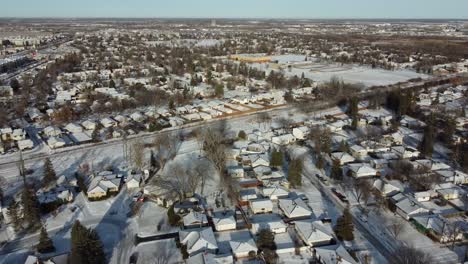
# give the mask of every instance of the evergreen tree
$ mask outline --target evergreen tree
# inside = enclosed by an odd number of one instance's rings
[[[20,204],[15,200],[13,200],[10,204],[8,208],[8,215],[10,218],[13,225],[15,231],[17,232],[21,230],[22,228],[23,219],[21,216]]]
[[[352,221],[352,216],[348,208],[345,208],[341,217],[337,219],[337,223],[334,230],[337,236],[340,240],[350,241],[354,240],[354,233],[353,235],[354,227]]]
[[[44,227],[43,225],[41,228],[39,243],[36,248],[37,248],[37,251],[41,253],[49,253],[54,251],[55,249],[52,239],[49,238],[47,231]]]
[[[350,148],[349,150],[349,146],[347,142],[343,140],[342,140],[339,147],[339,151],[344,152],[349,152]]]
[[[115,88],[116,86],[115,82],[112,78],[109,83],[109,87],[111,88]]]
[[[341,181],[343,178],[343,172],[340,164],[338,160],[334,160],[336,161],[333,161],[332,170],[331,168],[331,173],[330,177],[335,180],[337,181]]]
[[[25,184],[22,192],[21,199],[21,203],[23,207],[23,221],[28,224],[28,228],[35,230],[40,226],[40,214],[39,203],[35,192],[31,185]]]
[[[267,248],[273,250],[277,249],[276,248],[276,245],[274,241],[274,234],[271,230],[267,229],[261,229],[258,234],[257,243],[258,248],[263,249]]]
[[[220,83],[218,84],[216,84],[215,87],[215,95],[220,98],[222,98],[224,95],[224,85]]]
[[[93,142],[99,142],[100,140],[99,128],[98,130],[97,126],[93,131],[91,137]]]
[[[172,205],[168,210],[167,214],[168,218],[169,224],[173,226],[177,225],[180,220],[180,216],[179,215],[175,213],[174,209],[174,205]]]
[[[240,130],[242,131],[239,131],[238,135],[238,139],[239,138],[243,140],[246,140],[247,139],[247,135],[245,131],[244,130]]]
[[[54,169],[53,165],[50,159],[48,158],[46,158],[44,163],[44,167],[43,186],[45,186],[46,187],[56,185],[57,178],[56,173]]]
[[[302,160],[298,159],[294,159],[296,160],[292,160],[289,164],[288,171],[288,179],[292,186],[294,187],[298,187],[302,185],[302,180],[303,164]]]
[[[350,102],[349,107],[349,114],[352,119],[352,125],[351,125],[353,129],[356,129],[358,125],[358,121],[359,117],[358,112],[358,104],[359,102],[357,98],[355,97],[353,97]]]
[[[10,82],[10,87],[14,90],[12,91],[16,94],[19,90],[21,87],[21,86],[19,82],[16,78],[12,79]]]
[[[283,153],[280,151],[274,150],[272,153],[271,162],[271,166],[276,167],[281,167],[283,164]]]
[[[71,251],[70,264],[97,264],[104,263],[106,261],[102,243],[96,231],[85,227],[77,220],[74,224],[72,228],[71,235]]]
[[[319,169],[323,169],[325,164],[325,161],[321,153],[320,152],[317,156],[316,163],[316,167]]]
[[[427,157],[431,157],[433,152],[433,148],[435,137],[435,133],[433,125],[433,118],[432,116],[430,121],[429,121],[424,129],[424,133],[423,138],[419,146],[419,151],[424,155]]]

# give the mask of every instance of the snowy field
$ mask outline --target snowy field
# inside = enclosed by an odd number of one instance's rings
[[[277,56],[272,56],[272,60],[276,60],[281,64],[290,63],[294,66],[288,69],[283,70],[287,76],[301,76],[302,74],[306,77],[318,82],[325,82],[329,81],[331,77],[335,76],[342,79],[346,82],[351,83],[361,83],[367,87],[379,85],[387,85],[405,81],[414,78],[427,78],[427,75],[421,74],[408,70],[398,70],[392,71],[381,69],[373,69],[367,66],[351,65],[343,65],[335,63],[305,61],[305,55],[279,55]],[[251,64],[255,67],[267,71],[267,75],[272,68],[267,64]]]

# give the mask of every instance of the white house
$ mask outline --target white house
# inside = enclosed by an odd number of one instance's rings
[[[60,148],[65,146],[66,144],[66,143],[62,138],[54,136],[51,136],[47,141],[47,145],[52,149]]]
[[[334,238],[332,230],[324,226],[321,221],[303,220],[294,222],[294,227],[298,235],[305,244],[312,247],[327,245],[331,244]]]
[[[96,127],[96,123],[92,121],[88,120],[85,121],[80,124],[87,130],[94,130]]]
[[[229,243],[232,253],[237,259],[247,258],[252,251],[256,254],[258,250],[255,242],[250,234],[246,231],[238,231],[240,232],[236,232],[232,235],[232,239]]]
[[[302,127],[293,128],[292,133],[293,136],[297,138],[296,139],[300,140],[304,140],[307,136],[309,134],[310,130],[309,128],[305,126],[300,126]]]
[[[335,152],[330,154],[330,159],[331,157],[332,161],[338,161],[340,165],[342,165],[356,161],[354,160],[356,159],[352,156],[345,152]]]
[[[181,244],[186,246],[188,254],[192,256],[202,252],[215,254],[218,249],[218,245],[213,232],[211,228],[203,228],[199,229],[192,229],[179,231],[179,239]]]
[[[412,217],[417,216],[426,215],[430,213],[430,210],[429,210],[423,206],[418,202],[414,199],[406,196],[401,200],[395,204],[396,208],[396,213],[407,220],[410,220]]]
[[[258,214],[271,213],[273,210],[273,204],[271,200],[269,199],[258,199],[254,200],[251,200],[250,203],[250,207],[252,211],[254,214]]]
[[[368,151],[363,147],[359,145],[353,145],[350,147],[351,155],[357,159],[362,159],[366,156]]]
[[[343,264],[355,264],[359,263],[354,260],[354,259],[348,252],[341,244],[336,244],[338,245],[332,245],[314,248],[313,250],[314,250],[318,259],[319,263],[326,264],[334,264],[338,263]]]
[[[60,136],[62,132],[59,128],[53,126],[49,126],[45,128],[44,127],[43,133],[48,137],[55,137]]]
[[[126,179],[126,183],[127,189],[135,189],[140,187],[140,184],[142,176],[141,174],[132,174]]]
[[[280,145],[287,145],[292,143],[295,142],[296,138],[291,134],[283,134],[285,135],[276,136],[272,137],[271,141],[275,144]]]
[[[198,212],[192,211],[183,217],[183,221],[185,229],[186,228],[190,228],[207,226],[208,224],[207,216],[205,214]]]
[[[348,169],[348,173],[349,171],[353,177],[358,178],[362,178],[373,177],[377,176],[377,171],[368,164],[364,163],[361,163],[357,164],[349,164],[347,165]]]
[[[298,198],[288,198],[284,199],[279,199],[279,204],[278,202],[279,207],[286,217],[290,219],[299,219],[308,218],[312,215],[312,211],[305,203],[302,199]]]
[[[276,214],[258,214],[260,215],[255,215],[251,217],[252,223],[252,227],[251,232],[254,234],[258,234],[259,231],[265,229],[272,231],[274,233],[283,233],[287,232],[287,226],[281,218]]]
[[[103,126],[103,127],[107,128],[111,127],[116,126],[116,121],[110,118],[111,117],[107,117],[102,119],[101,118],[100,122]]]
[[[79,125],[72,123],[70,123],[65,126],[65,130],[69,131],[71,133],[79,133],[83,131],[83,128]]]
[[[216,231],[236,230],[236,220],[234,216],[234,212],[232,211],[219,211],[213,213],[212,221],[215,227]]]
[[[262,188],[261,191],[262,196],[267,197],[268,197],[272,200],[277,200],[281,198],[285,198],[288,197],[289,193],[289,192],[285,187],[277,185],[272,185],[274,186],[270,186]]]
[[[32,149],[34,146],[34,144],[32,140],[28,139],[22,139],[24,140],[19,140],[17,143],[19,149],[21,150]]]

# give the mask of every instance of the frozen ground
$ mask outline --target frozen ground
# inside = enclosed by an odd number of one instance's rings
[[[138,255],[138,259],[137,263],[140,264],[167,263],[168,264],[179,263],[183,263],[183,260],[180,251],[177,247],[174,239],[166,239],[152,242],[148,242],[139,244],[135,249],[136,254]]]
[[[422,78],[427,78],[427,75],[421,74],[408,70],[398,70],[392,71],[381,69],[373,69],[369,67],[356,65],[343,65],[335,63],[319,62],[305,62],[305,56],[301,55],[279,55],[271,57],[273,60],[277,60],[281,63],[299,63],[304,62],[304,65],[296,65],[284,70],[285,74],[289,76],[300,76],[303,74],[308,78],[318,82],[324,82],[329,81],[331,77],[336,76],[343,79],[345,82],[354,83],[361,83],[367,86],[386,85],[409,80],[409,79],[421,77]],[[253,66],[267,71],[267,75],[271,68],[266,64],[252,64]]]

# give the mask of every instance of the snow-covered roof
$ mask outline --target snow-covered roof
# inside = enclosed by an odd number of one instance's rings
[[[279,202],[279,206],[284,213],[288,218],[292,218],[309,216],[312,214],[312,210],[308,207],[302,199],[298,198],[292,199],[294,198],[288,198],[286,199],[280,199]]]
[[[314,243],[330,241],[333,237],[332,231],[328,229],[319,221],[305,220],[295,222],[295,227],[298,233],[300,233],[304,240],[307,240],[303,242],[312,244]]]
[[[206,250],[216,250],[218,247],[214,234],[211,228],[203,228],[199,229],[184,230],[179,232],[180,242],[187,246],[187,252],[190,254]]]

